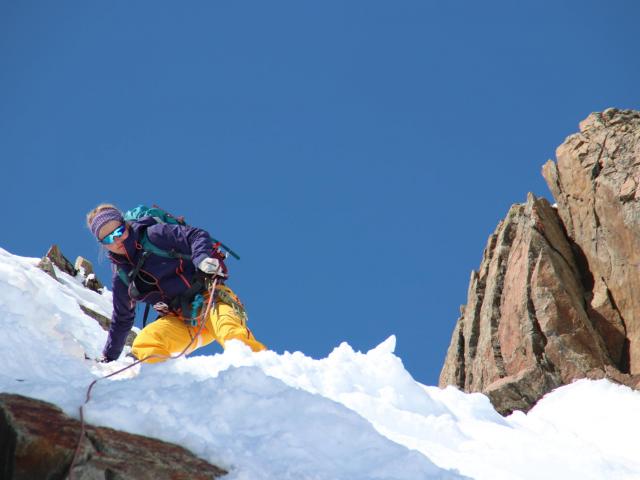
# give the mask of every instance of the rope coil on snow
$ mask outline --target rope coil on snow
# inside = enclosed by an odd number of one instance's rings
[[[74,480],[75,476],[73,470],[77,463],[82,447],[82,441],[86,434],[86,424],[84,418],[84,407],[88,404],[93,387],[100,381],[119,374],[139,364],[151,359],[175,360],[185,355],[189,349],[200,336],[212,307],[216,284],[217,284],[217,276],[213,281],[209,290],[209,299],[205,310],[201,316],[200,324],[196,333],[192,338],[189,344],[177,355],[169,355],[153,354],[138,360],[127,366],[109,374],[93,380],[87,389],[85,401],[79,408],[79,413],[81,428],[79,439],[69,468],[68,480]]]

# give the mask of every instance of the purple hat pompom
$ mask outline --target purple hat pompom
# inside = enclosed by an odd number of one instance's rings
[[[103,226],[112,221],[119,221],[120,223],[124,223],[123,217],[120,211],[114,208],[109,207],[102,210],[93,218],[90,229],[93,235],[98,239],[98,234]]]

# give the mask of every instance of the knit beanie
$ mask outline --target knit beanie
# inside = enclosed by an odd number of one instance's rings
[[[114,220],[119,222],[124,223],[123,217],[120,211],[114,208],[109,207],[102,210],[94,217],[91,223],[90,229],[93,235],[97,238],[101,228],[109,222]]]

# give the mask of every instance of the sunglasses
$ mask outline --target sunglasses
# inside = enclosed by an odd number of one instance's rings
[[[125,225],[121,225],[114,230],[109,234],[105,236],[101,241],[100,239],[100,243],[106,245],[110,245],[114,243],[116,238],[122,237],[125,232]]]

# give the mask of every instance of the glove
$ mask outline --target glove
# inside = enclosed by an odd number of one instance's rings
[[[170,313],[170,310],[169,305],[163,302],[157,302],[157,303],[153,305],[154,310],[160,314],[162,315],[166,315]]]
[[[205,273],[210,275],[225,276],[221,266],[220,261],[214,258],[208,257],[199,262],[198,268]]]

